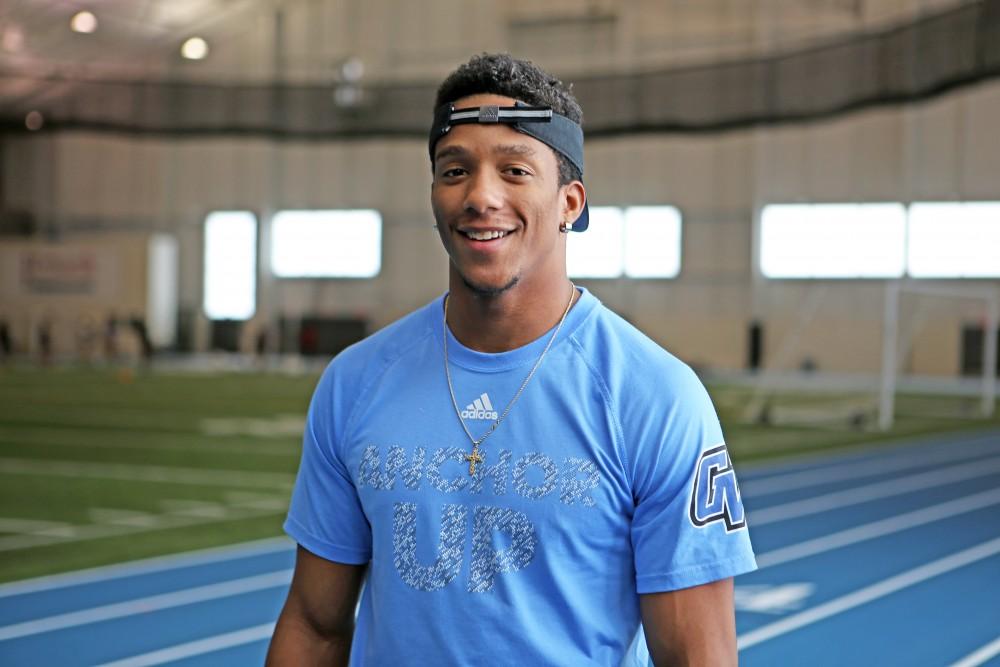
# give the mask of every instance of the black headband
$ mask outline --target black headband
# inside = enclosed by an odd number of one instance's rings
[[[574,121],[555,112],[550,107],[529,106],[517,101],[515,106],[488,105],[457,109],[450,103],[441,106],[436,110],[429,137],[429,154],[433,165],[435,147],[438,141],[450,131],[453,126],[463,124],[508,124],[518,131],[537,139],[568,159],[579,171],[582,176],[584,172],[583,133],[581,126]],[[589,226],[589,209],[585,202],[584,210],[570,228],[575,231],[583,231]]]

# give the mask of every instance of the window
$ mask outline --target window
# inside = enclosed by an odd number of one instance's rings
[[[760,269],[767,278],[897,278],[903,275],[905,264],[906,211],[901,203],[880,203],[876,204],[785,204],[765,206],[761,214]]]
[[[378,275],[381,265],[381,247],[382,221],[379,212],[371,209],[352,210],[326,210],[280,211],[274,217],[272,223],[271,250],[271,267],[276,276],[284,278],[322,277],[339,278],[368,278]]]
[[[911,204],[909,212],[907,259],[909,274],[916,278],[1000,278],[1000,202],[927,202]]]
[[[570,277],[609,278],[619,277],[622,273],[623,259],[623,214],[621,209],[613,207],[590,207],[590,221],[587,230],[581,233],[569,232],[567,243],[567,270]]]
[[[207,317],[213,320],[230,319],[242,320],[251,318],[255,314],[257,220],[253,213],[246,211],[218,211],[209,214],[205,219],[204,276],[203,309]]]
[[[674,278],[679,274],[681,263],[681,215],[677,208],[670,206],[642,206],[625,209],[625,234],[624,271],[627,276],[637,278]]]
[[[673,278],[679,274],[681,259],[681,216],[679,210],[671,206],[637,206],[628,208],[610,207],[591,207],[590,212],[590,224],[586,232],[578,234],[570,232],[567,249],[567,268],[570,277],[589,278],[615,278],[625,275],[634,278]]]

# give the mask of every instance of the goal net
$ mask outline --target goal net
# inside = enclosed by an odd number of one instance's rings
[[[797,319],[784,327],[763,368],[753,378],[742,397],[743,422],[800,429],[890,431],[898,419],[907,419],[907,430],[917,430],[943,420],[968,420],[993,416],[996,402],[997,338],[1000,292],[992,286],[930,283],[900,280],[887,282],[881,294],[876,286],[869,286],[867,302],[860,306],[869,312],[865,324],[837,323],[835,314],[843,311],[847,290],[836,284],[818,284],[807,289],[797,308]]]

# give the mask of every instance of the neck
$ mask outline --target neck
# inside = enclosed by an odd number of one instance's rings
[[[494,353],[508,351],[525,345],[538,338],[558,323],[567,309],[567,305],[571,297],[575,301],[579,294],[567,277],[541,290],[529,290],[527,285],[519,284],[499,295],[482,295],[474,291],[453,273],[451,277],[448,307],[448,325],[456,339],[468,348],[481,352]]]

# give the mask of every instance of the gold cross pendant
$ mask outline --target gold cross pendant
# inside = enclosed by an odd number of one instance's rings
[[[469,472],[470,476],[474,475],[476,465],[485,461],[478,451],[478,443],[474,443],[474,447],[472,453],[463,457],[469,462]]]

